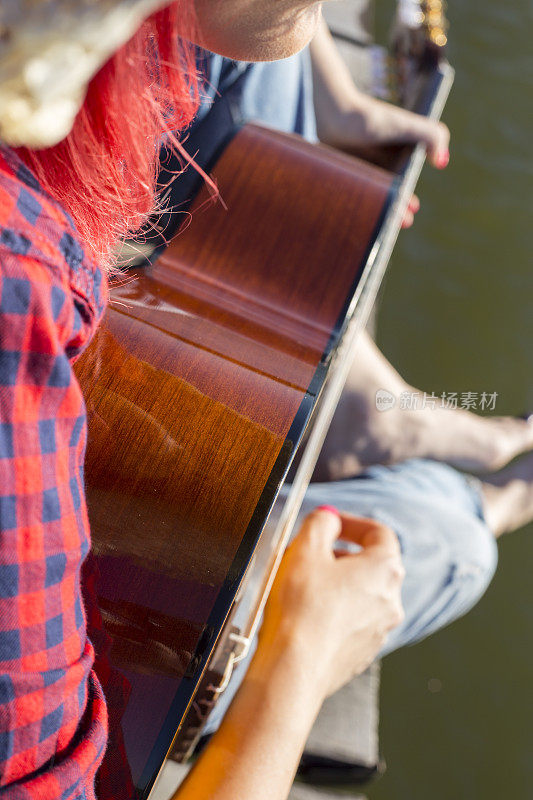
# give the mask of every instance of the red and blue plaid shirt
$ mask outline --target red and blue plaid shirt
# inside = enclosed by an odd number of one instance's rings
[[[88,343],[103,312],[107,289],[103,274],[85,254],[70,218],[41,188],[33,175],[10,150],[0,149],[0,796],[15,800],[93,800],[95,774],[104,754],[107,730],[106,704],[93,668],[94,652],[86,633],[85,613],[80,591],[80,566],[91,545],[83,484],[83,467],[86,438],[86,414],[83,398],[70,364]]]

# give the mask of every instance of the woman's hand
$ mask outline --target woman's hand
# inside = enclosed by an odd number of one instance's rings
[[[287,797],[304,744],[324,698],[369,665],[378,652],[388,631],[402,620],[400,593],[403,571],[397,539],[391,530],[373,521],[318,508],[306,518],[299,534],[286,551],[267,604],[258,646],[242,684],[216,733],[175,795],[174,800],[282,800]],[[358,554],[334,556],[334,545],[339,536],[362,546]]]
[[[319,138],[326,143],[344,150],[356,150],[361,147],[395,144],[415,144],[419,142],[425,144],[429,161],[437,168],[442,169],[447,166],[449,159],[449,146],[450,132],[445,124],[428,118],[394,105],[369,96],[356,90],[351,93],[351,101],[346,100],[342,107],[337,107],[335,113],[330,113],[327,119],[318,124]]]
[[[323,20],[310,46],[314,83],[314,103],[319,138],[324,142],[340,149],[353,150],[369,146],[423,142],[426,146],[429,160],[435,167],[444,168],[450,159],[448,150],[450,134],[446,125],[366,95],[357,88],[347,67],[340,54],[325,22]]]
[[[314,104],[318,136],[321,141],[335,148],[356,153],[363,149],[388,145],[425,143],[429,162],[441,170],[448,165],[450,131],[444,123],[430,119],[364,94],[356,86],[349,71],[340,54],[325,22],[323,20],[310,46],[314,84]],[[420,205],[417,197],[413,196],[405,213],[402,228],[409,228]]]
[[[289,649],[300,662],[302,671],[313,673],[316,687],[323,699],[369,666],[383,645],[388,631],[403,620],[400,592],[404,574],[398,541],[392,530],[374,521],[345,514],[340,516],[333,510],[317,509],[306,518],[298,535],[286,551],[265,610],[265,616],[259,639],[259,648]],[[334,546],[338,537],[360,545],[361,551],[355,554],[335,555]]]

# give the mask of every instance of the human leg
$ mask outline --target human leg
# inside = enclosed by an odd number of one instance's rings
[[[409,458],[428,458],[448,463],[458,468],[476,472],[497,470],[520,453],[533,448],[533,417],[528,420],[509,417],[483,417],[466,410],[436,407],[409,409],[400,407],[399,399],[402,393],[424,395],[420,391],[409,385],[386,359],[365,331],[357,340],[352,367],[322,450],[315,475],[317,481],[336,480],[355,475],[371,464],[394,464]],[[380,389],[388,391],[396,400],[395,406],[381,412],[376,406],[376,394]]]
[[[485,518],[497,537],[501,535],[512,531],[530,522],[533,518],[533,454],[528,454],[518,461],[492,475],[486,476],[480,484],[483,501]]]

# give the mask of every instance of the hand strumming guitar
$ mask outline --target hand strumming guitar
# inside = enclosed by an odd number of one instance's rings
[[[403,620],[400,593],[404,572],[397,538],[393,531],[373,520],[317,509],[306,518],[298,535],[286,551],[268,602],[258,646],[278,650],[280,638],[296,642],[302,659],[308,661],[308,668],[316,672],[316,684],[325,698],[368,667],[384,644],[387,632]],[[334,553],[335,541],[339,538],[361,545],[361,552],[351,555]]]
[[[324,699],[371,663],[383,644],[388,631],[401,622],[403,615],[400,596],[403,572],[398,542],[393,531],[373,521],[318,508],[306,518],[298,535],[286,551],[266,607],[258,647],[245,678],[220,727],[175,795],[175,800],[245,800],[281,800],[288,795],[300,755],[311,727]],[[360,545],[362,550],[355,554],[335,555],[334,544],[339,537]]]

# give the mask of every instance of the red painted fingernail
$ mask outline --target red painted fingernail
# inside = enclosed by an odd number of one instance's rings
[[[444,169],[448,165],[450,157],[448,148],[447,150],[439,154],[436,164],[437,168]]]
[[[324,505],[318,506],[316,510],[322,511],[326,511],[335,515],[340,516],[340,514],[337,508],[331,505]]]

